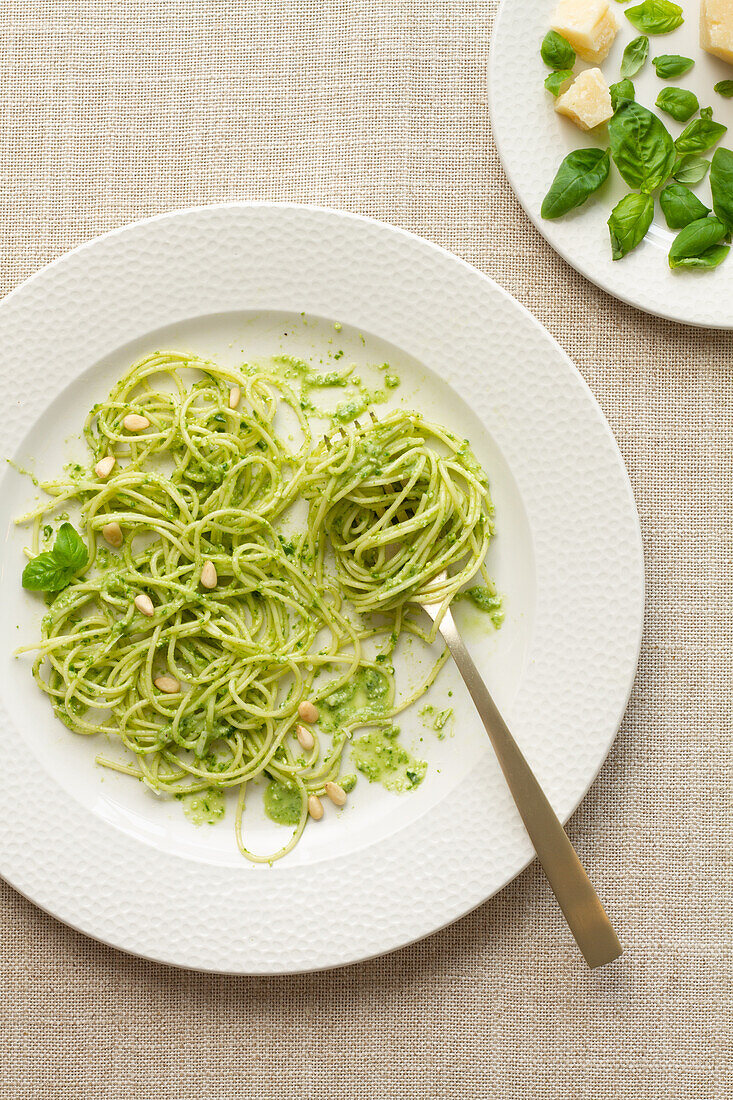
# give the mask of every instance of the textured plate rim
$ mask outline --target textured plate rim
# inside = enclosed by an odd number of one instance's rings
[[[208,205],[159,215],[120,227],[75,248],[30,277],[0,303],[0,328],[9,310],[75,259],[105,248],[109,243],[156,226],[173,226],[234,212],[266,212],[277,220],[290,212],[293,216],[353,228],[355,237],[361,232],[377,232],[384,241],[400,242],[429,265],[438,265],[442,277],[450,278],[448,271],[460,272],[504,307],[518,312],[534,337],[553,348],[562,366],[563,378],[583,394],[581,405],[597,430],[600,426],[608,453],[613,456],[613,474],[617,479],[616,487],[630,523],[628,553],[636,571],[629,594],[630,634],[626,644],[624,682],[612,714],[606,715],[605,735],[597,745],[592,769],[586,773],[583,784],[562,807],[561,815],[565,821],[579,804],[598,773],[615,738],[633,683],[643,629],[643,558],[641,534],[630,482],[619,450],[609,426],[587,384],[559,345],[527,310],[487,276],[443,248],[396,227],[358,215],[310,204],[245,202]],[[80,931],[113,947],[170,965],[222,973],[245,974],[295,973],[354,963],[409,944],[458,919],[497,892],[526,867],[533,855],[525,842],[510,867],[482,893],[466,891],[460,903],[444,906],[439,920],[434,915],[425,922],[415,916],[409,930],[396,924],[379,943],[342,945],[337,952],[310,965],[246,963],[230,969],[205,958],[181,957],[180,951],[125,942],[122,936],[105,934],[91,921],[69,911],[68,905],[54,897],[49,901],[40,890],[26,887],[22,866],[5,854],[2,858],[2,873],[17,890],[47,912]]]

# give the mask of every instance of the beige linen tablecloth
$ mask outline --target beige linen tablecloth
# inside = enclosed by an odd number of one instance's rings
[[[733,354],[730,335],[696,330],[646,316],[595,289],[554,254],[527,220],[504,178],[490,134],[484,71],[496,3],[465,0],[246,0],[5,0],[0,9],[0,291],[4,293],[66,249],[131,220],[188,205],[246,198],[297,200],[336,206],[381,218],[439,242],[499,281],[545,324],[577,363],[610,420],[630,471],[643,526],[648,580],[648,611],[639,675],[620,734],[601,775],[570,824],[571,835],[616,924],[627,953],[613,967],[593,974],[584,969],[542,876],[533,865],[502,893],[454,926],[386,958],[324,974],[267,980],[204,976],[135,960],[71,931],[1,885],[0,1097],[6,1098],[155,1098],[306,1097],[591,1100],[721,1099],[731,1095],[733,884],[731,807],[732,483]]]

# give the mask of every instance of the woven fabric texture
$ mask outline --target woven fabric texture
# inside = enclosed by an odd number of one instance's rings
[[[570,824],[570,834],[607,903],[627,952],[617,964],[596,974],[584,969],[542,876],[534,865],[498,896],[449,929],[390,956],[341,971],[271,980],[201,976],[129,958],[69,930],[0,884],[0,1096],[10,1098],[286,1098],[311,1097],[536,1100],[721,1100],[731,1094],[732,1054],[733,835],[730,656],[733,644],[731,425],[733,421],[732,336],[656,320],[612,299],[581,278],[549,249],[513,198],[491,139],[484,75],[496,0],[252,0],[240,5],[211,0],[4,0],[0,30],[0,293],[78,243],[134,219],[189,205],[244,198],[297,200],[335,206],[382,218],[440,243],[498,280],[545,324],[577,363],[608,416],[630,471],[645,537],[649,608],[638,678],[617,742],[598,779]]]

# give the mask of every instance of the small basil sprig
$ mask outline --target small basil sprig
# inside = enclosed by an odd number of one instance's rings
[[[651,195],[632,192],[624,197],[613,209],[607,223],[609,228],[613,260],[619,260],[639,244],[646,234],[652,221],[654,212],[654,201]]]
[[[621,175],[630,188],[650,193],[666,181],[672,170],[676,157],[673,139],[659,118],[638,103],[624,99],[608,123],[611,155]]]
[[[550,30],[544,37],[540,50],[542,59],[548,67],[554,70],[572,69],[576,59],[576,53],[568,41],[556,31]]]
[[[544,82],[544,86],[553,96],[557,97],[561,92],[565,90],[565,85],[574,78],[572,69],[564,69],[550,73],[546,78]]]
[[[676,181],[683,184],[696,184],[702,181],[710,168],[710,161],[693,154],[687,154],[676,158],[671,174]]]
[[[660,193],[659,202],[669,228],[676,230],[683,228],[693,221],[705,218],[711,212],[692,191],[684,185],[677,183],[670,183]]]
[[[733,97],[733,80],[722,80],[714,85],[714,91],[724,97],[729,98]]]
[[[615,112],[623,100],[635,101],[635,90],[633,82],[627,78],[609,86],[609,90],[613,111]]]
[[[676,149],[680,155],[691,153],[699,154],[707,151],[715,145],[727,131],[727,127],[720,123],[714,122],[710,116],[712,112],[707,109],[702,109],[701,117],[688,125],[678,137],[675,142]]]
[[[609,151],[596,148],[587,148],[573,151],[564,158],[550,188],[543,201],[541,209],[541,216],[546,219],[555,219],[581,205],[601,186],[608,176],[610,168]]]
[[[662,79],[675,79],[687,73],[694,65],[694,60],[690,58],[679,55],[660,55],[652,59],[652,63],[655,68],[657,76]]]
[[[670,0],[644,0],[641,4],[625,10],[626,16],[635,28],[646,34],[662,34],[671,32],[681,25],[684,21],[681,7]]]
[[[727,233],[727,226],[716,217],[708,217],[691,222],[682,229],[673,242],[669,254],[669,264],[672,269],[683,267],[710,268],[718,266],[725,258],[730,250],[728,245],[721,244]]]
[[[686,122],[698,110],[699,104],[698,100],[694,93],[686,89],[671,87],[664,87],[659,93],[655,105],[679,122]]]
[[[710,175],[710,183],[713,206],[716,217],[728,227],[729,231],[733,231],[733,151],[723,147],[716,150],[712,159]]]
[[[649,51],[649,39],[644,34],[630,41],[623,52],[620,70],[620,74],[622,79],[631,77],[637,74],[643,67],[647,59]]]
[[[40,553],[28,562],[22,574],[22,584],[24,588],[35,591],[56,592],[66,587],[74,577],[88,562],[88,553],[85,543],[70,523],[64,521],[59,530],[52,550]]]

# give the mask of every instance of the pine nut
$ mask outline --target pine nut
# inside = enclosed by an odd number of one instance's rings
[[[308,812],[311,817],[312,818],[317,821],[323,817],[324,811],[321,801],[316,795],[310,795],[308,798]]]
[[[154,614],[154,606],[150,597],[147,594],[141,593],[134,598],[134,603],[138,610],[144,615],[151,618]]]
[[[299,705],[298,710],[298,715],[304,722],[313,723],[317,721],[319,717],[319,710],[313,703],[307,700],[303,700]]]
[[[340,785],[332,781],[328,781],[325,785],[325,793],[336,806],[343,806],[347,799],[346,793]]]
[[[109,455],[99,461],[96,465],[94,469],[95,474],[101,479],[107,478],[111,472],[116,462],[116,457]]]
[[[174,677],[167,675],[163,675],[158,677],[153,681],[155,686],[163,693],[172,694],[180,692],[180,683]]]
[[[234,386],[230,389],[229,398],[229,409],[236,409],[239,404],[241,396],[240,386]]]
[[[201,570],[200,582],[203,587],[207,589],[211,589],[215,588],[218,582],[217,572],[214,563],[207,559]]]
[[[151,426],[148,418],[138,414],[132,413],[125,416],[123,420],[123,425],[126,430],[132,432],[138,432],[146,429]]]
[[[121,547],[123,540],[122,530],[118,522],[111,522],[104,525],[102,529],[103,536],[108,543],[115,548]]]
[[[296,733],[297,739],[302,748],[307,751],[311,750],[315,744],[315,740],[311,731],[300,725],[296,725]]]

